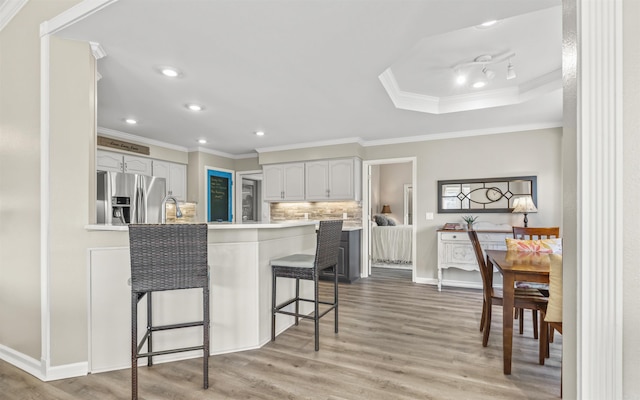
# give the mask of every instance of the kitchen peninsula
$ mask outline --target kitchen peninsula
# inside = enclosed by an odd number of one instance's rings
[[[210,271],[211,355],[258,348],[270,341],[271,313],[271,276],[270,259],[294,253],[314,253],[316,240],[314,221],[297,221],[278,223],[209,223],[208,240],[208,256]],[[127,226],[89,225],[85,228],[94,235],[104,236],[106,246],[88,249],[89,347],[89,372],[99,372],[130,367],[130,287],[128,283],[130,272]],[[202,296],[196,289],[154,293],[154,322],[162,324],[201,319]],[[194,345],[201,339],[201,329],[194,328],[188,330],[163,332],[154,337],[154,347],[159,349]],[[295,290],[292,282],[278,283],[278,301],[291,297]],[[159,362],[199,356],[198,352],[157,356]],[[279,317],[276,329],[279,333],[293,324],[293,317]],[[312,282],[301,282],[301,292],[311,298],[313,289]],[[146,319],[146,309],[139,307],[139,326],[144,326]]]

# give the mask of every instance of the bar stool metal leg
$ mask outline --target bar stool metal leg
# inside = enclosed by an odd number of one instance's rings
[[[137,307],[138,297],[137,293],[132,292],[131,295],[131,369],[132,391],[132,400],[137,400],[138,395],[137,386],[137,345],[138,347],[137,338]]]
[[[277,278],[275,274],[272,274],[272,314],[271,335],[271,341],[275,341],[276,319],[276,280]]]
[[[299,312],[299,307],[300,291],[299,286],[300,282],[300,278],[296,278],[296,289],[295,296],[296,300],[295,305],[295,314],[296,312],[295,321],[295,322],[296,327],[299,323],[299,316],[298,318]]]
[[[146,295],[147,299],[147,332],[146,332],[148,336],[147,341],[147,349],[148,353],[151,353],[153,348],[152,341],[152,333],[153,335],[152,328],[153,327],[152,320],[152,293],[148,292]],[[147,365],[152,367],[153,363],[152,356],[147,356]]]
[[[334,268],[334,319],[335,317],[334,324],[335,324],[334,331],[336,333],[338,333],[338,276],[337,265],[335,265]]]

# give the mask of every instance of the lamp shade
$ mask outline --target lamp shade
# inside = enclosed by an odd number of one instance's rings
[[[518,197],[514,199],[513,208],[513,213],[534,213],[538,211],[530,195],[525,195],[527,196]]]
[[[392,213],[392,212],[389,205],[383,205],[383,207],[381,211],[382,214],[388,214]]]

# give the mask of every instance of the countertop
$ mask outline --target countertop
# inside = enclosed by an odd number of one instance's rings
[[[263,222],[241,223],[224,222],[220,223],[208,223],[208,229],[212,230],[233,229],[274,229],[300,226],[315,225],[315,221],[286,221],[288,222],[273,223]],[[90,224],[92,225],[86,225],[85,228],[90,231],[128,231],[128,226],[118,225]]]
[[[212,230],[227,229],[274,229],[301,226],[313,225],[318,226],[318,221],[308,220],[294,220],[296,221],[268,222],[252,222],[238,223],[232,222],[208,223],[208,229]],[[128,231],[128,227],[121,225],[89,224],[84,227],[89,231]],[[342,230],[347,231],[362,230],[361,226],[348,224],[343,226]]]

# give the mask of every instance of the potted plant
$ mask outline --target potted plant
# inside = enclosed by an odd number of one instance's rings
[[[473,224],[477,219],[478,218],[476,215],[476,217],[469,215],[467,216],[463,216],[462,218],[467,224],[468,230],[473,230]]]

